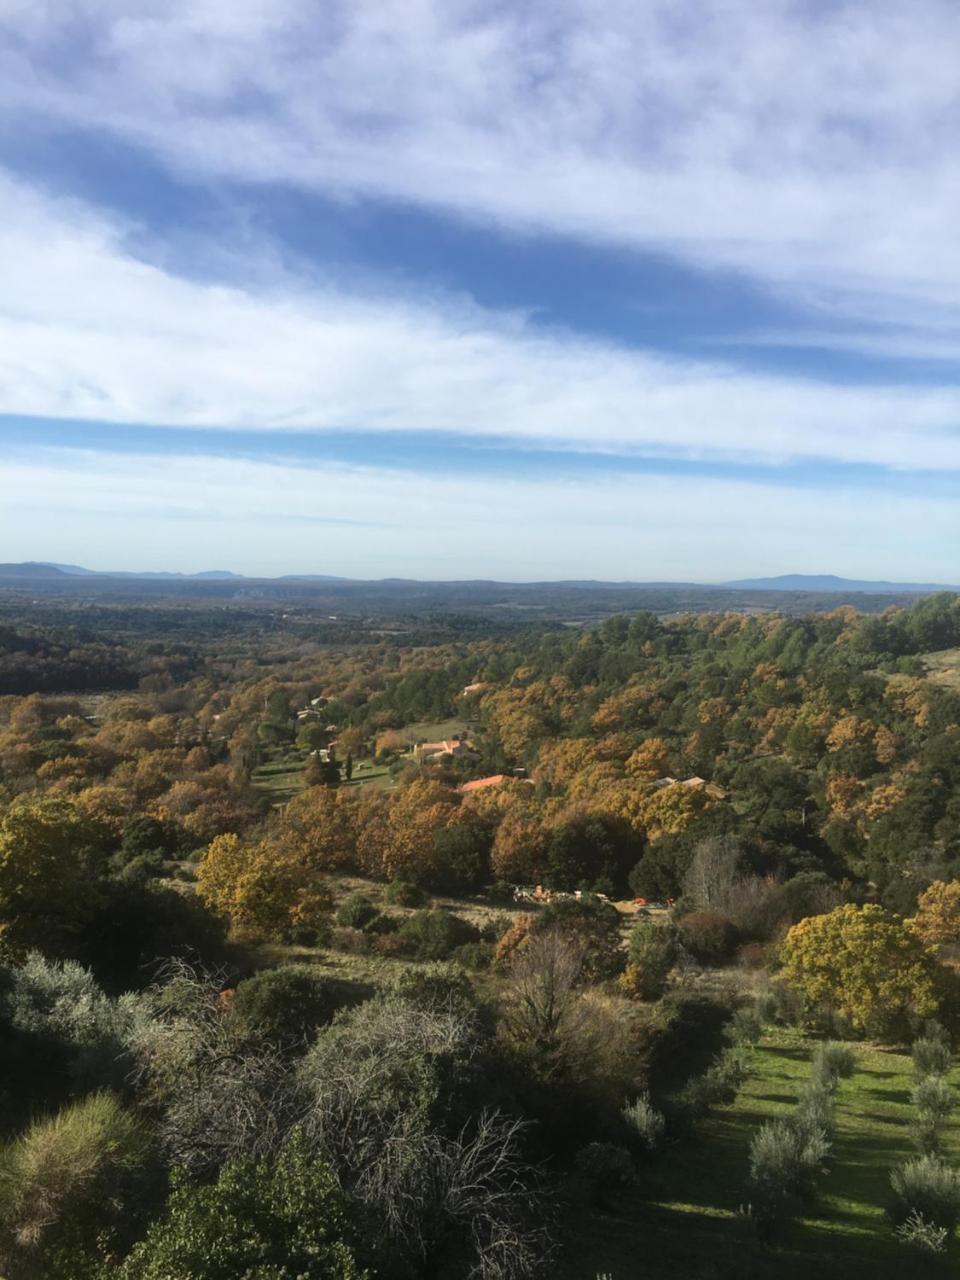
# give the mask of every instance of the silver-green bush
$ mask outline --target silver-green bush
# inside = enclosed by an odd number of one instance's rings
[[[631,1132],[648,1152],[656,1151],[662,1144],[665,1133],[665,1120],[663,1114],[653,1106],[648,1093],[643,1093],[634,1102],[626,1104],[621,1114]]]
[[[960,1216],[960,1173],[935,1156],[923,1155],[906,1162],[894,1170],[890,1177],[893,1193],[892,1216],[897,1224],[905,1223],[913,1214],[919,1214],[924,1220],[952,1233]]]

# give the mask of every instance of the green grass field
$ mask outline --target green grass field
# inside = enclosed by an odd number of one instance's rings
[[[263,760],[252,772],[251,779],[254,787],[268,795],[277,804],[285,803],[303,788],[303,779],[302,772],[307,754],[294,748],[280,747],[271,747],[265,751]]]
[[[464,720],[460,718],[454,718],[439,722],[417,722],[396,731],[412,745],[418,741],[439,741],[450,738],[454,735],[467,732],[467,726]]]
[[[793,1031],[770,1032],[757,1052],[757,1073],[744,1087],[736,1103],[701,1122],[695,1135],[676,1144],[645,1170],[634,1208],[621,1214],[587,1214],[573,1232],[555,1273],[557,1280],[593,1280],[604,1273],[613,1280],[726,1279],[817,1280],[821,1277],[866,1280],[957,1274],[960,1246],[953,1244],[945,1267],[920,1261],[900,1244],[885,1217],[891,1167],[913,1154],[906,1128],[912,1116],[910,1092],[913,1082],[910,1057],[871,1046],[857,1046],[858,1068],[854,1077],[840,1084],[837,1111],[838,1126],[829,1168],[809,1217],[791,1227],[777,1247],[763,1249],[752,1241],[737,1210],[746,1200],[749,1139],[765,1119],[788,1114],[807,1075],[812,1042]],[[960,1157],[960,1131],[956,1122],[949,1126],[948,1155]],[[955,1067],[950,1081],[960,1084],[960,1074]]]
[[[267,749],[264,760],[252,771],[252,783],[256,789],[265,793],[277,804],[284,804],[301,791],[304,785],[303,772],[308,753],[290,748],[276,747]],[[344,785],[385,789],[394,786],[394,781],[387,769],[368,759],[359,759],[354,762],[353,777],[349,783],[344,779]]]

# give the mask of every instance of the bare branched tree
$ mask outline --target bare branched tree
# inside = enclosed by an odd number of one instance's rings
[[[589,1017],[581,992],[584,964],[583,946],[568,934],[552,930],[531,939],[512,965],[511,978],[503,1004],[503,1024],[509,1038],[518,1046],[535,1055],[542,1065],[560,1064],[566,1043],[579,1039]]]
[[[144,1095],[160,1109],[159,1130],[162,1144],[172,1163],[195,1174],[210,1173],[237,1155],[265,1156],[276,1153],[297,1118],[300,1107],[295,1078],[282,1054],[270,1046],[249,1044],[226,1016],[219,997],[220,977],[175,960],[147,996],[152,1016],[138,1026],[132,1047],[136,1063],[135,1079]]]
[[[523,1162],[520,1149],[521,1124],[488,1112],[451,1137],[438,1126],[435,1115],[443,1112],[444,1092],[457,1091],[459,1081],[474,1067],[480,1043],[474,1016],[450,1002],[421,1007],[393,997],[375,1001],[346,1016],[320,1036],[300,1068],[300,1079],[309,1101],[302,1123],[304,1134],[329,1163],[344,1186],[371,1211],[390,1239],[423,1258],[448,1249],[458,1254],[463,1272],[481,1280],[521,1280],[545,1254],[548,1239],[543,1227],[545,1203],[536,1171]]]
[[[739,842],[732,836],[719,836],[706,839],[698,843],[694,851],[692,861],[683,879],[683,897],[686,904],[695,910],[723,912],[727,904],[731,888],[742,877],[741,870],[742,851]]]

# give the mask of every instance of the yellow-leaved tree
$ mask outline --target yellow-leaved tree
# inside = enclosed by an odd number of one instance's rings
[[[933,949],[960,943],[960,881],[954,880],[949,882],[935,881],[919,896],[917,907],[917,913],[911,923],[925,944]]]
[[[332,908],[332,898],[321,880],[280,842],[268,840],[246,843],[231,833],[214,838],[208,847],[197,870],[197,890],[203,901],[217,913],[228,918],[234,934],[252,940],[318,942],[326,933]]]
[[[912,1018],[930,1017],[938,1011],[945,974],[918,934],[900,917],[877,905],[845,904],[828,913],[804,919],[790,929],[782,946],[783,976],[802,997],[809,1016],[835,1011],[857,1030],[881,1036],[899,1035]]]

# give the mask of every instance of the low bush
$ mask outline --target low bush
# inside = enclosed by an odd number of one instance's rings
[[[489,942],[477,941],[464,944],[453,951],[451,958],[457,963],[470,970],[479,972],[490,968],[493,961],[493,947]]]
[[[633,1102],[628,1104],[623,1108],[622,1117],[627,1126],[631,1136],[641,1148],[647,1152],[654,1152],[663,1145],[666,1127],[664,1115],[652,1105],[649,1094],[643,1093]]]
[[[408,947],[405,941],[395,931],[387,933],[367,934],[361,935],[368,940],[374,952],[379,955],[387,957],[399,957],[408,954]]]
[[[38,1258],[66,1235],[77,1249],[114,1239],[135,1219],[144,1199],[143,1178],[149,1159],[149,1142],[143,1126],[111,1094],[98,1092],[48,1118],[36,1121],[0,1154],[0,1264],[5,1275],[26,1277],[42,1273]]]
[[[906,1223],[912,1214],[917,1214],[925,1221],[952,1233],[960,1216],[960,1174],[936,1156],[922,1155],[906,1162],[894,1170],[891,1176],[893,1199],[890,1212],[897,1226]]]
[[[263,971],[241,982],[238,986],[229,1004],[229,1017],[242,1033],[288,1047],[306,1044],[320,1026],[330,1021],[338,1006],[327,981],[304,966],[291,965]]]
[[[932,1075],[918,1082],[912,1091],[912,1099],[916,1112],[916,1118],[910,1129],[911,1140],[921,1154],[937,1155],[942,1147],[942,1127],[956,1104],[954,1091],[942,1076]]]
[[[359,893],[354,893],[342,901],[335,913],[335,920],[338,925],[345,928],[360,929],[365,929],[375,921],[381,913],[369,898]]]
[[[387,884],[383,891],[383,900],[391,905],[413,908],[423,907],[428,902],[428,895],[421,887],[412,883],[398,879]]]
[[[373,949],[379,939],[373,934],[351,927],[342,927],[333,929],[330,940],[330,944],[334,949],[346,952],[365,953]]]
[[[747,942],[737,948],[736,955],[737,963],[743,968],[749,970],[761,970],[768,964],[768,950],[767,945],[759,942]]]
[[[812,1056],[811,1063],[813,1078],[829,1089],[834,1089],[839,1081],[850,1077],[856,1069],[856,1054],[850,1046],[832,1041],[818,1045]]]
[[[949,1234],[946,1229],[924,1219],[921,1214],[914,1211],[896,1230],[897,1237],[907,1246],[922,1255],[938,1255],[945,1252]]]
[[[749,1160],[750,1178],[758,1206],[765,1215],[777,1217],[792,1213],[798,1206],[811,1198],[819,1175],[829,1152],[829,1141],[824,1130],[810,1130],[787,1119],[778,1119],[762,1125],[751,1142]]]
[[[482,941],[496,944],[511,927],[513,923],[513,917],[505,913],[500,913],[485,920],[480,927],[480,936]]]
[[[725,1038],[733,1045],[751,1046],[757,1044],[763,1033],[764,1023],[755,1005],[736,1009],[724,1030]]]
[[[660,998],[666,989],[669,975],[675,961],[677,948],[675,935],[671,928],[640,921],[631,932],[628,950],[629,961],[626,969],[618,981],[625,994],[644,1000],[654,1000]]]
[[[735,1101],[738,1090],[750,1075],[750,1055],[740,1046],[723,1050],[704,1073],[691,1079],[682,1091],[681,1100],[695,1111],[705,1111],[714,1106],[731,1104]]]
[[[923,1035],[914,1042],[912,1049],[912,1056],[915,1073],[920,1080],[929,1076],[944,1075],[949,1071],[952,1058],[950,1043],[946,1033],[938,1024],[930,1022],[926,1025]]]
[[[507,881],[499,880],[492,884],[487,891],[487,896],[490,901],[499,905],[508,905],[514,901],[514,885]]]
[[[636,1180],[635,1169],[629,1153],[625,1148],[606,1142],[593,1142],[579,1151],[575,1159],[573,1182],[577,1197],[594,1208],[615,1208],[623,1196],[632,1189]]]
[[[834,1111],[835,1106],[833,1090],[815,1078],[800,1089],[793,1119],[794,1123],[799,1129],[808,1134],[823,1132],[829,1135],[833,1130],[835,1122]]]
[[[476,999],[473,987],[467,974],[455,964],[435,963],[415,968],[405,968],[396,979],[394,986],[395,994],[402,1000],[421,1009],[472,1012],[476,1007]]]
[[[424,910],[416,913],[402,923],[397,934],[417,959],[440,960],[450,957],[457,948],[466,944],[479,941],[479,932],[473,925],[452,913],[441,910]]]
[[[956,1098],[955,1092],[942,1076],[929,1076],[918,1083],[912,1091],[912,1100],[918,1112],[939,1122],[946,1120],[955,1106]]]
[[[733,923],[726,917],[717,912],[693,912],[681,917],[677,923],[680,943],[701,964],[717,965],[726,963],[734,953],[738,942],[738,932]]]

